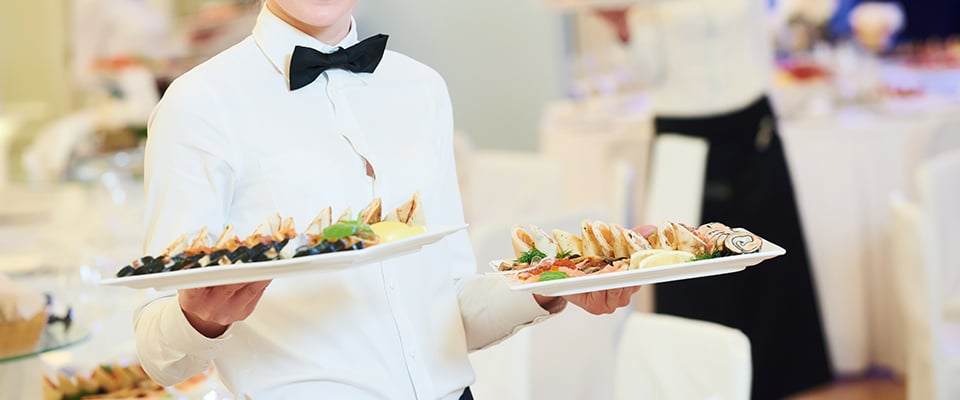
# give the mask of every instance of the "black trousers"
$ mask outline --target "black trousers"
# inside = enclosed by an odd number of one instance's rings
[[[787,254],[738,273],[705,278],[658,284],[655,291],[656,309],[662,313],[714,322],[742,330],[751,340],[753,368],[752,398],[760,400],[778,399],[829,381],[832,377],[815,290],[790,177],[771,106],[765,96],[745,108],[728,114],[693,118],[656,118],[657,133],[676,133],[704,138],[710,142],[701,216],[703,222],[721,222],[733,227],[743,227],[785,248]]]
[[[460,400],[473,400],[473,397],[471,391],[469,387],[466,387],[462,395],[460,396]]]

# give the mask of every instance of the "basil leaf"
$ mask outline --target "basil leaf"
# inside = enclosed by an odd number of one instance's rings
[[[353,235],[357,232],[358,226],[355,224],[340,223],[336,223],[328,227],[323,230],[322,235],[323,239],[328,240],[336,240]]]
[[[565,272],[557,271],[548,271],[541,274],[538,281],[542,282],[544,281],[548,281],[568,278],[569,277]]]
[[[535,248],[533,248],[522,255],[515,261],[518,263],[532,263],[536,257],[536,259],[542,259],[547,258],[546,254]]]

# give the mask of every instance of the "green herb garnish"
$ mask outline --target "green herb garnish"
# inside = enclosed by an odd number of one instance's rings
[[[112,366],[104,364],[99,367],[109,374],[110,372],[111,374],[113,369]]]
[[[556,256],[557,259],[563,259],[572,258],[572,252],[570,251],[561,251],[563,252],[558,252]]]
[[[699,261],[716,258],[723,257],[727,254],[723,250],[719,250],[719,249],[712,252],[706,253],[708,252],[696,256],[691,259],[690,262]]]
[[[548,281],[568,278],[568,276],[565,272],[557,271],[548,271],[541,274],[538,281],[542,282],[544,281]]]
[[[546,254],[535,248],[532,248],[516,259],[516,263],[532,263],[536,259],[541,259],[548,258]]]
[[[374,233],[369,224],[361,224],[359,220],[343,220],[325,228],[322,232],[322,237],[327,240],[339,240],[339,239],[355,235],[361,232]]]

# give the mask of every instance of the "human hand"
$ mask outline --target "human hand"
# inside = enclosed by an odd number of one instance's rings
[[[223,334],[232,323],[246,319],[253,311],[271,280],[182,290],[177,291],[179,304],[188,322],[200,333],[209,338],[214,338]]]
[[[630,38],[630,31],[627,16],[628,8],[620,8],[618,9],[601,9],[595,10],[595,14],[607,22],[614,30],[622,43],[628,43]]]
[[[632,295],[639,291],[640,286],[631,287],[598,291],[557,297],[545,296],[534,294],[535,299],[541,307],[553,314],[558,312],[564,309],[567,302],[575,304],[586,311],[596,315],[613,313],[616,309],[630,305]]]
[[[614,312],[619,308],[629,306],[632,297],[640,288],[640,286],[630,287],[598,291],[578,294],[563,296],[567,301],[578,306],[591,314],[610,314]]]

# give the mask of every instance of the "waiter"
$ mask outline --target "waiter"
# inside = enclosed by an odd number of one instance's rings
[[[787,249],[787,254],[740,273],[656,285],[655,297],[657,312],[720,323],[743,331],[751,340],[754,372],[752,398],[763,400],[781,398],[829,381],[831,374],[818,306],[791,180],[778,132],[775,116],[766,94],[774,62],[771,39],[767,29],[764,0],[676,1],[644,3],[630,10],[606,10],[598,13],[614,27],[621,40],[632,44],[632,51],[648,65],[656,65],[657,80],[651,90],[656,114],[655,127],[658,134],[671,133],[703,138],[709,143],[701,216],[704,222],[715,221],[746,228]]]
[[[452,148],[453,130],[451,106],[444,81],[435,71],[403,55],[385,50],[387,36],[381,34],[359,42],[351,13],[356,0],[267,0],[251,36],[175,80],[157,107],[151,121],[146,153],[147,253],[157,255],[171,239],[206,225],[215,231],[230,222],[240,232],[250,232],[274,211],[294,218],[298,226],[306,226],[322,207],[359,209],[377,196],[387,208],[396,207],[419,189],[427,222],[437,226],[464,223]],[[466,233],[461,233],[413,254],[340,271],[288,279],[185,290],[146,305],[135,318],[138,354],[147,374],[163,385],[174,384],[215,365],[225,385],[240,399],[470,399],[468,385],[475,379],[466,352],[494,344],[521,328],[564,308],[568,300],[592,313],[609,313],[628,304],[635,287],[564,297],[544,297],[511,291],[500,278],[475,275],[476,266]]]

